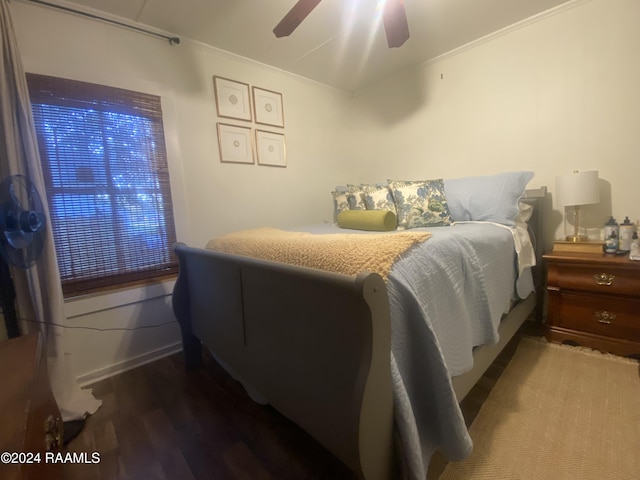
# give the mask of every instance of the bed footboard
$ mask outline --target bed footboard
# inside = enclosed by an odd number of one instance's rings
[[[386,286],[379,275],[366,272],[354,277],[195,248],[177,243],[175,250],[180,266],[180,273],[173,292],[173,309],[182,329],[185,362],[188,368],[197,368],[201,362],[201,342],[247,386],[258,391],[271,405],[304,429],[363,478],[370,479],[389,478],[393,459],[393,408],[390,367],[390,321]]]

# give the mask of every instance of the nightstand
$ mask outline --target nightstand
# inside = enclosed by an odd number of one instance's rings
[[[607,255],[600,253],[554,252],[542,256],[547,263],[548,314],[546,324],[546,336],[549,341],[576,344],[623,356],[640,355],[640,262],[629,260],[628,255],[623,256]]]

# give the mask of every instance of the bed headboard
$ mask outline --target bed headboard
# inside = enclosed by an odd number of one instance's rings
[[[528,223],[529,225],[529,231],[534,248],[536,259],[536,265],[532,270],[535,288],[537,296],[535,316],[537,322],[542,323],[544,310],[544,281],[545,277],[544,264],[542,257],[544,253],[544,234],[543,207],[544,201],[547,195],[547,187],[543,186],[535,189],[527,189],[522,201],[534,207],[532,216]]]

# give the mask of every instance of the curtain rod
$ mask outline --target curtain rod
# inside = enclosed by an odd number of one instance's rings
[[[171,46],[180,44],[180,37],[173,37],[135,26],[110,19],[72,8],[39,0],[28,0],[28,2],[47,6],[65,11],[70,12],[91,18],[99,20],[120,26],[141,32],[168,40]]]

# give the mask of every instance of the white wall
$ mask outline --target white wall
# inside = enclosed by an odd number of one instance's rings
[[[556,176],[579,170],[598,170],[601,181],[601,205],[589,208],[591,226],[600,228],[611,213],[620,221],[627,215],[634,221],[640,219],[640,98],[638,91],[640,83],[640,0],[594,0],[574,2],[534,19],[512,27],[434,61],[389,77],[359,92],[354,101],[366,123],[361,122],[357,131],[359,159],[367,182],[389,178],[432,178],[487,174],[510,170],[529,169],[537,173],[530,186],[547,185],[553,196]],[[563,234],[560,209],[550,213],[547,243]]]
[[[179,46],[171,46],[166,41],[111,25],[32,4],[13,2],[10,6],[25,71],[70,78],[151,93],[162,97],[162,102],[178,240],[202,247],[210,237],[233,230],[268,225],[281,227],[330,221],[332,213],[329,192],[334,185],[353,176],[350,150],[346,145],[346,128],[350,123],[349,96],[343,92],[183,39]],[[170,308],[172,282],[164,284],[66,301],[69,342],[75,374],[85,383],[179,348],[180,334]],[[283,93],[287,168],[220,163],[215,122],[235,123],[217,118],[212,78],[214,74]]]

